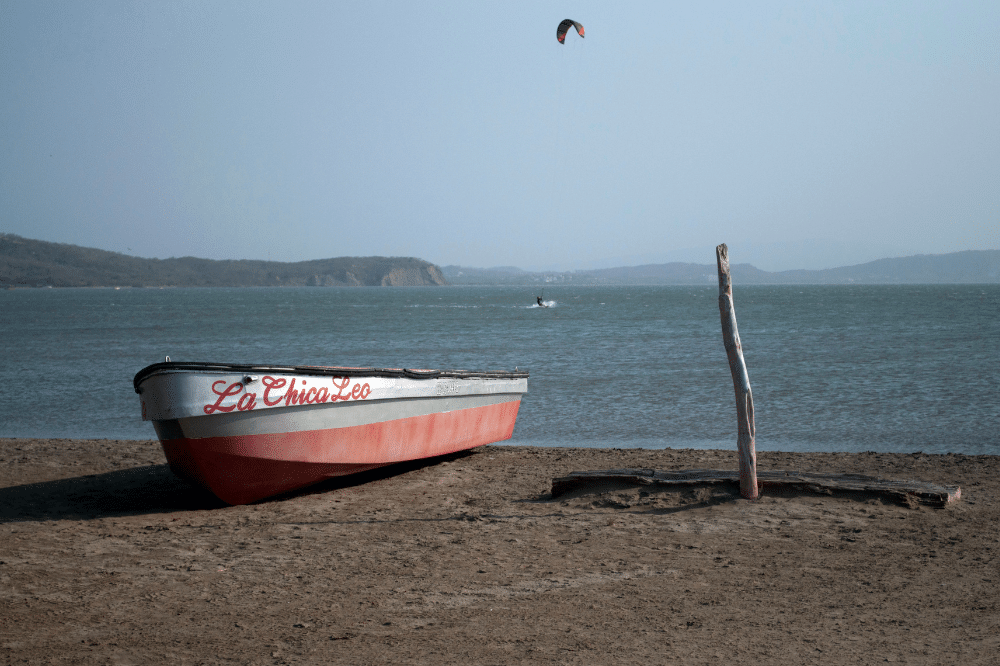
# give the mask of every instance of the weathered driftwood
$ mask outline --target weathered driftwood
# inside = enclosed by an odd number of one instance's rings
[[[738,426],[738,438],[737,442],[740,472],[740,492],[744,498],[755,499],[758,495],[755,449],[755,431],[753,398],[736,322],[727,245],[722,244],[716,247],[719,288],[719,304],[724,344],[728,358],[735,391]]]
[[[961,488],[956,486],[943,486],[917,481],[897,481],[855,474],[784,471],[762,471],[757,476],[758,487],[779,489],[783,488],[828,494],[865,492],[889,497],[897,501],[915,501],[930,506],[941,507],[961,498]],[[579,472],[572,472],[567,476],[554,479],[552,483],[552,497],[599,483],[623,483],[631,485],[677,487],[741,483],[743,478],[741,472],[725,470],[702,470],[658,471],[650,469],[619,469]]]

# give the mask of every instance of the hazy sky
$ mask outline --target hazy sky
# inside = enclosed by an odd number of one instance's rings
[[[1000,1],[791,2],[409,2],[134,2],[3,0],[0,5],[0,232],[151,257],[251,258],[290,261],[350,255],[414,256],[443,265],[570,269],[676,261],[714,263],[714,245],[727,242],[732,260],[770,270],[832,267],[889,256],[1000,248]],[[556,42],[556,25],[566,17],[583,23],[587,35]]]

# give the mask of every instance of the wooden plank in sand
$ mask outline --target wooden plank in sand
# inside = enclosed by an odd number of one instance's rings
[[[764,471],[757,473],[757,483],[761,488],[789,489],[828,494],[865,492],[884,496],[906,503],[913,501],[929,506],[942,507],[961,498],[961,488],[956,486],[943,486],[917,481],[896,481],[856,474],[784,471]],[[650,469],[618,469],[577,472],[552,480],[552,493],[554,497],[601,482],[612,482],[648,486],[678,487],[723,484],[740,484],[741,472],[726,470],[702,470],[658,471]]]

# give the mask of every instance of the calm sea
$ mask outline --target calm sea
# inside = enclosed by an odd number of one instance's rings
[[[142,422],[131,379],[138,370],[169,355],[172,360],[486,370],[529,369],[529,386],[511,443],[541,446],[735,448],[736,428],[734,392],[722,340],[716,287],[547,287],[543,296],[553,307],[534,307],[536,293],[521,287],[178,289],[36,289],[0,291],[0,437],[154,439],[152,425]],[[1000,285],[901,286],[735,286],[736,313],[754,395],[758,450],[1000,453]]]

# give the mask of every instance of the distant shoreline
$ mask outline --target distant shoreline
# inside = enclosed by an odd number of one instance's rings
[[[763,271],[749,264],[732,264],[731,270],[734,283],[744,285],[803,285],[1000,284],[1000,250],[970,250],[938,255],[918,255],[907,257],[881,259],[853,266],[816,270],[803,269],[774,272]],[[441,268],[449,284],[554,286],[577,285],[711,285],[717,283],[717,269],[715,264],[671,263],[577,271],[525,271],[515,267],[477,268],[448,265]]]
[[[670,263],[575,271],[526,271],[516,267],[475,268],[452,265],[442,267],[414,257],[341,257],[290,263],[255,260],[215,260],[190,257],[163,259],[147,259],[91,248],[27,239],[11,234],[0,234],[0,288],[92,287],[99,288],[278,287],[439,286],[565,286],[716,285],[717,271],[715,264]],[[839,285],[1000,284],[1000,250],[970,250],[954,253],[881,259],[853,266],[816,270],[807,269],[767,272],[745,263],[730,266],[734,283],[744,285]]]
[[[147,259],[91,248],[28,239],[10,234],[0,234],[0,287],[96,287],[119,288],[201,287],[342,286],[346,287],[369,286],[393,287],[406,286],[438,286],[447,284],[439,266],[411,257],[344,257],[289,263],[254,260],[216,260],[187,257],[164,259]]]
[[[195,286],[175,285],[153,286],[131,286],[127,285],[113,286],[6,286],[0,287],[1,291],[38,291],[47,289],[66,290],[141,290],[145,291],[162,290],[187,289],[288,289],[314,288],[301,285],[214,285]],[[996,287],[1000,282],[927,282],[923,283],[753,283],[738,285],[744,287],[914,287],[930,286],[945,287],[949,286],[964,287]],[[715,284],[662,284],[637,282],[639,283],[569,283],[565,284],[545,283],[545,288],[575,288],[624,287],[695,287],[716,288]],[[437,289],[476,287],[497,288],[521,287],[533,285],[509,284],[460,284],[433,285]],[[325,288],[358,289],[354,286],[338,285]],[[378,286],[361,285],[362,288],[382,289]],[[414,285],[431,287],[431,285]]]

